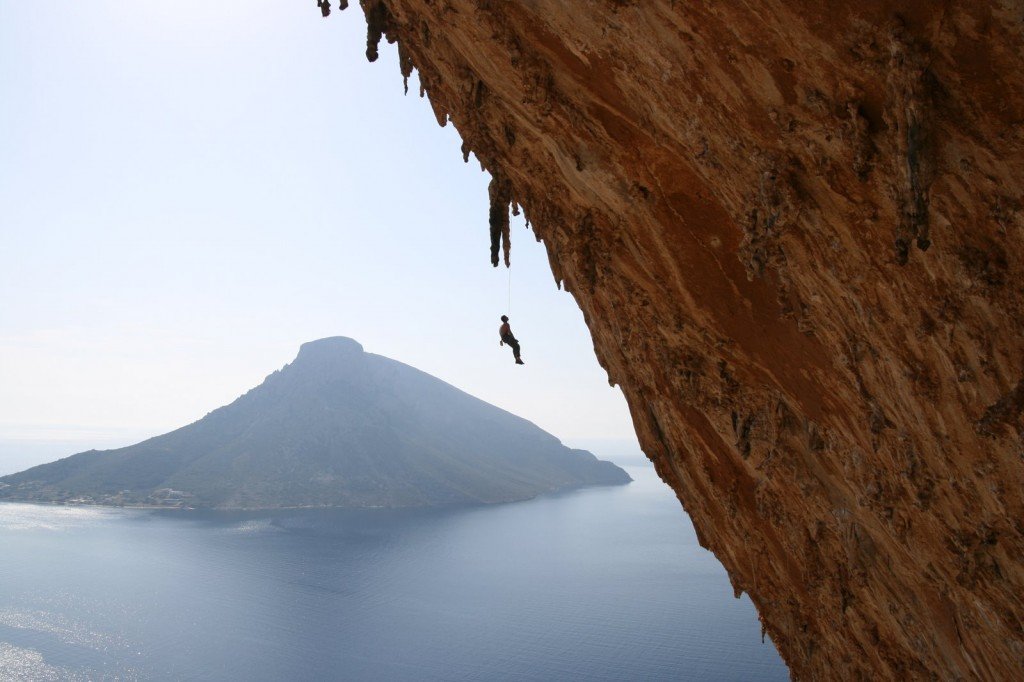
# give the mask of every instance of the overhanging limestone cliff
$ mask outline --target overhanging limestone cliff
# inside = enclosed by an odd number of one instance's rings
[[[1024,184],[1024,9],[1019,2],[730,2],[651,0],[361,0],[369,25],[368,57],[375,58],[380,37],[397,42],[403,77],[416,68],[440,123],[456,125],[465,143],[493,175],[491,236],[507,245],[507,205],[517,202],[547,248],[554,276],[577,299],[592,333],[598,359],[625,393],[643,447],[690,514],[703,543],[723,561],[738,591],[747,591],[795,676],[808,679],[957,678],[1010,679],[1024,670],[1024,324],[1022,188]]]

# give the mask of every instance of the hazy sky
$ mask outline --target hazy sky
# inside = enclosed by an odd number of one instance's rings
[[[414,78],[404,98],[394,46],[384,46],[378,63],[365,62],[365,25],[358,7],[321,19],[314,2],[290,0],[53,3],[0,0],[0,440],[130,440],[176,428],[231,400],[292,359],[302,342],[326,336],[350,335],[372,351],[409,363],[530,420],[566,440],[632,437],[631,421],[619,389],[611,389],[594,355],[589,335],[571,296],[556,289],[542,245],[518,222],[513,224],[512,318],[527,365],[517,368],[495,332],[507,300],[507,271],[489,266],[486,176],[474,159],[463,165],[456,130],[439,127]]]

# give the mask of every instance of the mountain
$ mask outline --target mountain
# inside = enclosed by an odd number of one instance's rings
[[[364,351],[358,342],[340,336],[303,344],[296,359],[238,399],[188,426],[125,448],[81,453],[0,479],[0,500],[233,508],[264,508],[310,506],[365,507],[400,507],[503,502],[527,499],[542,493],[591,485],[623,484],[632,480],[622,469],[585,451],[564,447],[558,439],[525,420],[467,394],[438,379],[402,363]]]

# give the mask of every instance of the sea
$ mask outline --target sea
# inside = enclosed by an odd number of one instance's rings
[[[427,510],[298,510],[236,513],[0,504],[0,680],[539,680],[786,680],[789,673],[768,638],[763,638],[755,610],[747,597],[735,598],[722,565],[698,544],[691,524],[671,490],[656,477],[650,464],[635,461],[624,467],[636,481],[626,486],[583,489],[511,504]]]

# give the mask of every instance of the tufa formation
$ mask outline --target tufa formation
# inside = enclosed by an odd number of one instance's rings
[[[737,593],[748,592],[794,676],[801,679],[1012,679],[1024,670],[1024,335],[1022,178],[1024,174],[1024,7],[1011,0],[983,0],[975,3],[777,0],[756,3],[655,0],[363,0],[371,61],[381,38],[397,43],[403,79],[416,69],[441,126],[451,122],[491,176],[491,259],[508,258],[508,206],[517,201],[547,249],[555,281],[571,292],[583,311],[610,382],[621,385],[644,449],[691,516],[703,544],[724,562]]]

